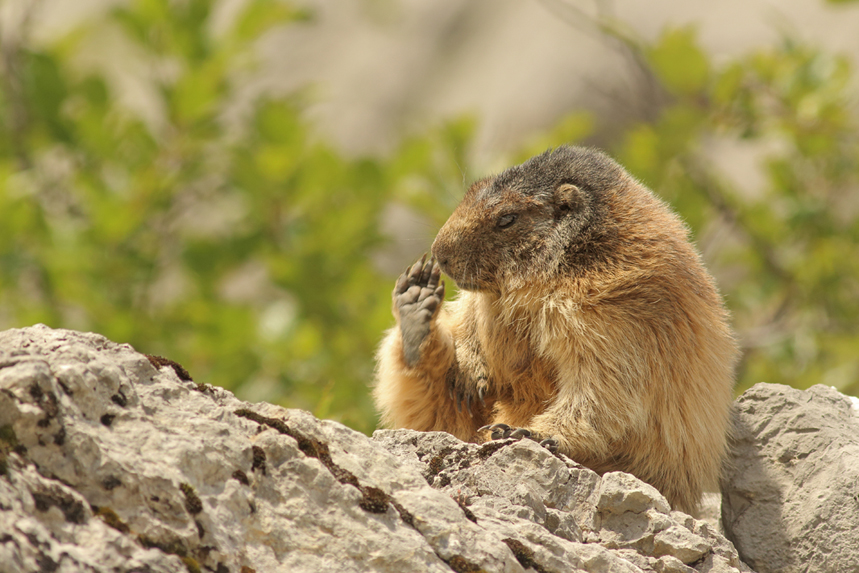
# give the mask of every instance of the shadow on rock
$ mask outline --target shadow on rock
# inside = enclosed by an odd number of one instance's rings
[[[782,385],[758,384],[737,399],[731,455],[722,485],[723,500],[722,515],[726,535],[734,544],[743,560],[758,573],[802,571],[836,573],[854,571],[859,559],[859,432],[859,403],[828,387],[818,385],[804,392]]]

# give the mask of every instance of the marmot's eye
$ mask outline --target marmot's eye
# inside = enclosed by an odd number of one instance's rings
[[[498,228],[504,229],[510,227],[516,220],[518,216],[514,213],[508,213],[510,214],[503,215],[498,219],[497,224]]]

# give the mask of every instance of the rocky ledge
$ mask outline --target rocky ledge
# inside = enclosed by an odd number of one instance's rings
[[[0,573],[61,571],[148,572],[211,571],[218,573],[353,571],[721,572],[748,571],[734,547],[712,524],[672,510],[657,490],[625,473],[597,474],[528,440],[467,444],[442,433],[379,430],[371,439],[338,423],[314,418],[307,412],[239,401],[230,392],[194,382],[180,366],[95,335],[38,326],[0,333]],[[740,491],[725,491],[732,534],[756,538],[773,523],[755,524],[756,495],[747,482]],[[845,424],[857,424],[849,399],[826,394]],[[841,511],[853,519],[852,529],[843,530],[845,547],[857,552],[858,511]],[[758,426],[744,422],[738,443],[755,443]],[[787,560],[779,570],[848,571],[839,568],[792,567]],[[787,461],[795,466],[809,457],[798,453]],[[753,403],[760,409],[774,397],[764,396]],[[757,546],[735,538],[738,547]],[[797,435],[812,434],[805,423]],[[764,467],[762,456],[754,464],[756,471]]]

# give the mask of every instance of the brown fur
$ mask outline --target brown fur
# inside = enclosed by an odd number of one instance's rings
[[[395,427],[446,431],[464,440],[481,441],[477,429],[485,424],[501,422],[530,430],[536,438],[554,437],[563,453],[601,473],[616,470],[626,471],[657,487],[675,507],[693,512],[703,489],[715,487],[724,456],[737,350],[718,291],[689,240],[687,228],[664,204],[608,157],[595,150],[561,147],[472,185],[433,243],[433,252],[442,269],[462,288],[459,297],[435,312],[420,346],[420,359],[411,367],[403,358],[403,341],[399,327],[389,331],[379,350],[375,398],[384,424]],[[457,410],[452,392],[472,398],[472,412]],[[485,392],[485,405],[475,398],[480,388]]]

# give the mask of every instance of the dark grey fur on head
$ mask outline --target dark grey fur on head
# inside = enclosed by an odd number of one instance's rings
[[[547,193],[551,194],[558,185],[566,183],[574,185],[584,190],[600,193],[616,186],[625,174],[623,168],[607,155],[597,149],[571,146],[562,146],[553,150],[549,150],[501,173],[493,182],[493,189],[515,189],[520,192],[533,195]]]
[[[618,249],[618,227],[610,211],[613,196],[628,187],[630,179],[622,167],[602,152],[588,148],[563,146],[534,157],[495,176],[478,181],[469,188],[461,204],[439,232],[433,245],[433,251],[443,270],[462,288],[473,290],[509,289],[543,280],[560,273],[569,275],[606,265]]]

